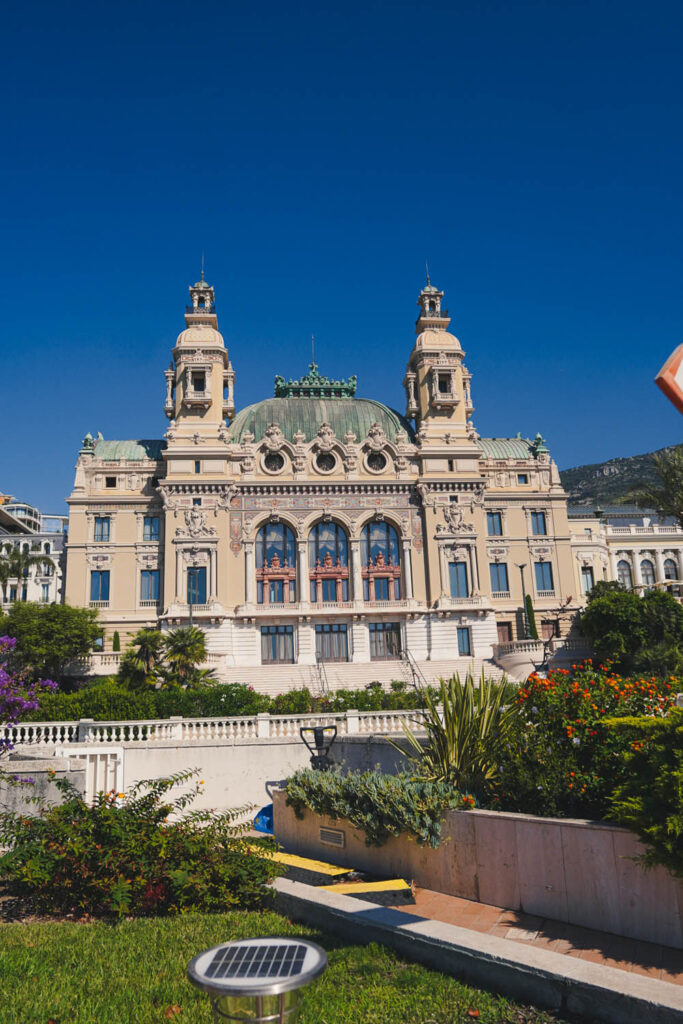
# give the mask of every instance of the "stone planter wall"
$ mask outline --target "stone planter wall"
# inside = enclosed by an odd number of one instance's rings
[[[381,847],[365,846],[364,835],[345,821],[335,821],[306,811],[303,820],[297,819],[282,790],[274,794],[274,825],[276,838],[290,852],[391,877],[411,878],[419,886],[452,895],[638,939],[683,948],[683,884],[662,867],[646,871],[632,859],[644,849],[632,832],[614,825],[575,819],[553,819],[484,810],[447,812],[443,841],[437,850],[421,846],[406,836],[391,839]],[[320,826],[343,831],[344,848],[333,847],[320,842]]]

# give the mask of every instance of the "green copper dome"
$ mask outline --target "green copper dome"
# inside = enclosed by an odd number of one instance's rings
[[[358,442],[363,441],[374,423],[378,423],[385,432],[389,440],[394,443],[397,431],[405,431],[411,441],[414,437],[414,430],[405,418],[376,400],[351,397],[316,398],[312,397],[275,397],[266,399],[242,409],[236,416],[229,429],[231,440],[240,443],[245,432],[251,432],[257,441],[263,437],[270,424],[277,423],[285,437],[293,443],[296,432],[302,432],[308,441],[314,439],[322,423],[329,423],[338,439],[342,442],[347,431],[354,433]]]

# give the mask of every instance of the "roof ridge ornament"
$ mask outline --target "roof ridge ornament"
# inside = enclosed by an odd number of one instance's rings
[[[291,378],[287,381],[280,375],[275,375],[274,396],[278,398],[282,397],[337,398],[354,397],[358,380],[355,374],[347,379],[336,380],[320,375],[316,362],[312,361],[309,365],[309,372],[298,379]]]

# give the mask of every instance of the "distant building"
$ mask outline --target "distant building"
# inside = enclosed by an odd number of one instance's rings
[[[0,587],[0,606],[5,608],[17,601],[31,601],[45,603],[62,603],[64,598],[63,589],[66,555],[66,535],[68,527],[68,516],[43,514],[31,505],[16,501],[9,495],[1,494],[0,499],[0,555],[9,553],[11,548],[17,548],[33,556],[45,556],[42,564],[29,567],[26,575],[11,578],[6,582],[4,592]]]
[[[587,595],[598,580],[619,581],[624,587],[641,592],[654,586],[670,590],[677,596],[683,596],[683,553],[683,530],[673,519],[662,519],[653,511],[643,510],[634,506],[620,505],[603,509],[593,509],[582,507],[569,507],[569,515],[576,580],[581,594]]]
[[[547,639],[567,634],[579,604],[565,493],[543,437],[483,438],[474,428],[471,380],[460,341],[451,333],[442,293],[428,282],[418,297],[419,314],[404,376],[405,416],[374,399],[356,397],[356,377],[335,381],[321,375],[315,363],[298,379],[275,376],[274,394],[235,413],[235,374],[217,324],[213,289],[203,278],[190,288],[191,301],[167,371],[165,411],[171,422],[163,440],[111,440],[87,435],[80,449],[71,497],[66,600],[99,609],[107,650],[115,629],[123,639],[145,625],[166,628],[193,621],[203,629],[219,675],[276,689],[325,677],[330,686],[402,677],[397,661],[416,663],[429,676],[491,660],[499,647],[525,638],[523,587],[533,598],[539,629]]]

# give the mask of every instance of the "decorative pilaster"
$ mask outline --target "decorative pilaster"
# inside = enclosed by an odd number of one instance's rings
[[[413,585],[412,574],[411,551],[411,544],[409,539],[402,539],[402,555],[405,599],[409,600],[413,600]]]
[[[656,581],[661,583],[665,578],[663,555],[661,549],[654,549],[654,555],[655,563]]]
[[[254,541],[250,539],[244,541],[245,573],[245,596],[246,604],[251,605],[255,604],[255,578],[254,555]]]
[[[351,559],[352,583],[353,592],[352,599],[356,602],[361,602],[363,599],[363,590],[361,572],[360,545],[360,539],[350,539]]]
[[[637,550],[632,551],[634,584],[638,586],[642,585],[642,576],[640,564],[640,558],[641,552]]]
[[[308,608],[310,602],[309,598],[308,573],[308,545],[306,539],[301,539],[297,541],[297,595],[299,603],[303,607]]]

